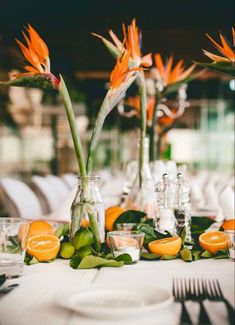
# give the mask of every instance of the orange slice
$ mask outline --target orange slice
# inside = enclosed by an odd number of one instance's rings
[[[162,255],[177,255],[180,250],[182,242],[180,237],[168,237],[170,238],[165,238],[153,241],[148,244],[149,249],[151,253]]]
[[[221,227],[225,230],[235,230],[235,219],[228,219],[230,220],[226,220],[222,223]]]
[[[39,235],[31,237],[30,237],[27,243],[27,253],[34,257],[39,261],[48,261],[56,257],[59,251],[60,247],[60,242],[58,238],[56,236],[52,235]]]
[[[205,250],[209,251],[210,253],[214,254],[220,250],[225,250],[228,246],[228,239],[227,235],[223,232],[219,231],[210,231],[212,232],[207,232],[200,235],[199,239],[199,243],[201,247]]]
[[[124,209],[118,206],[112,206],[114,207],[107,208],[105,214],[105,229],[108,231],[112,231],[113,229],[113,225],[116,220],[124,211]]]

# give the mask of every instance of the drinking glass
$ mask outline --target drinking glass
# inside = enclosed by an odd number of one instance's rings
[[[229,258],[231,261],[235,261],[235,231],[233,230],[226,230],[225,232],[227,236],[228,240],[228,252]]]
[[[13,278],[21,276],[23,273],[23,267],[26,248],[30,224],[28,220],[17,218],[0,218],[0,274],[5,274],[7,278]]]
[[[139,261],[141,249],[143,245],[144,239],[144,233],[136,231],[112,231],[107,234],[109,239],[111,251],[114,257],[118,257],[120,255],[124,254],[128,254],[132,258],[132,262],[129,264],[136,263]]]

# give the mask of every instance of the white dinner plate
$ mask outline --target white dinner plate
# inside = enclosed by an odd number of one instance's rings
[[[164,289],[153,286],[145,286],[141,285],[135,286],[111,286],[107,287],[94,285],[85,288],[79,292],[56,296],[56,303],[63,307],[79,313],[84,316],[95,318],[103,318],[107,319],[133,317],[148,312],[158,310],[167,306],[172,303],[173,299],[171,295]]]

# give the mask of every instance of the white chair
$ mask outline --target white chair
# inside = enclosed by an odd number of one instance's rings
[[[233,189],[229,186],[227,186],[222,192],[219,197],[219,202],[221,207],[223,211],[224,218],[227,219],[231,219],[235,218],[235,202],[234,193]]]
[[[69,194],[69,190],[67,186],[65,184],[58,176],[53,175],[49,175],[45,177],[49,182],[50,184],[53,188],[56,194],[59,198],[59,199],[63,201],[68,195]]]
[[[74,187],[75,186],[76,186],[78,182],[77,177],[75,174],[69,173],[65,173],[67,174],[63,174],[61,177],[64,182],[69,189],[73,189]]]
[[[0,193],[1,199],[4,205],[6,210],[10,217],[19,218],[33,219],[37,219],[41,218],[43,213],[41,207],[40,203],[37,197],[27,184],[19,180],[11,178],[3,177],[5,178],[0,178]]]
[[[42,206],[43,212],[44,214],[48,214],[55,210],[60,204],[61,202],[60,198],[57,194],[53,187],[50,183],[47,178],[34,175],[36,176],[32,176],[32,186],[40,201]]]

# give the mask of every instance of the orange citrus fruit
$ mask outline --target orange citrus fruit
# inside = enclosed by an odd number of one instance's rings
[[[88,219],[83,218],[80,223],[81,227],[86,228],[88,228],[90,225],[90,223]]]
[[[42,220],[37,220],[27,224],[22,224],[19,229],[19,238],[24,238],[27,233],[28,237],[28,238],[38,235],[54,235],[54,231],[52,226],[47,222]]]
[[[235,219],[228,219],[230,220],[226,220],[222,223],[221,227],[225,230],[235,230]]]
[[[27,243],[27,253],[34,257],[39,261],[48,261],[56,257],[59,251],[60,247],[60,242],[59,240],[56,236],[52,235],[35,235],[37,236],[30,237]]]
[[[180,237],[168,237],[170,238],[165,238],[153,241],[148,244],[149,249],[151,253],[162,255],[177,255],[180,250],[182,242]]]
[[[224,250],[227,248],[228,244],[228,240],[227,236],[224,232],[218,231],[210,231],[212,232],[207,232],[200,235],[199,239],[199,243],[202,248],[213,254],[217,253],[220,250]]]
[[[114,206],[106,209],[105,216],[105,229],[108,231],[112,231],[113,229],[113,225],[116,220],[124,211],[124,209],[118,206]]]

